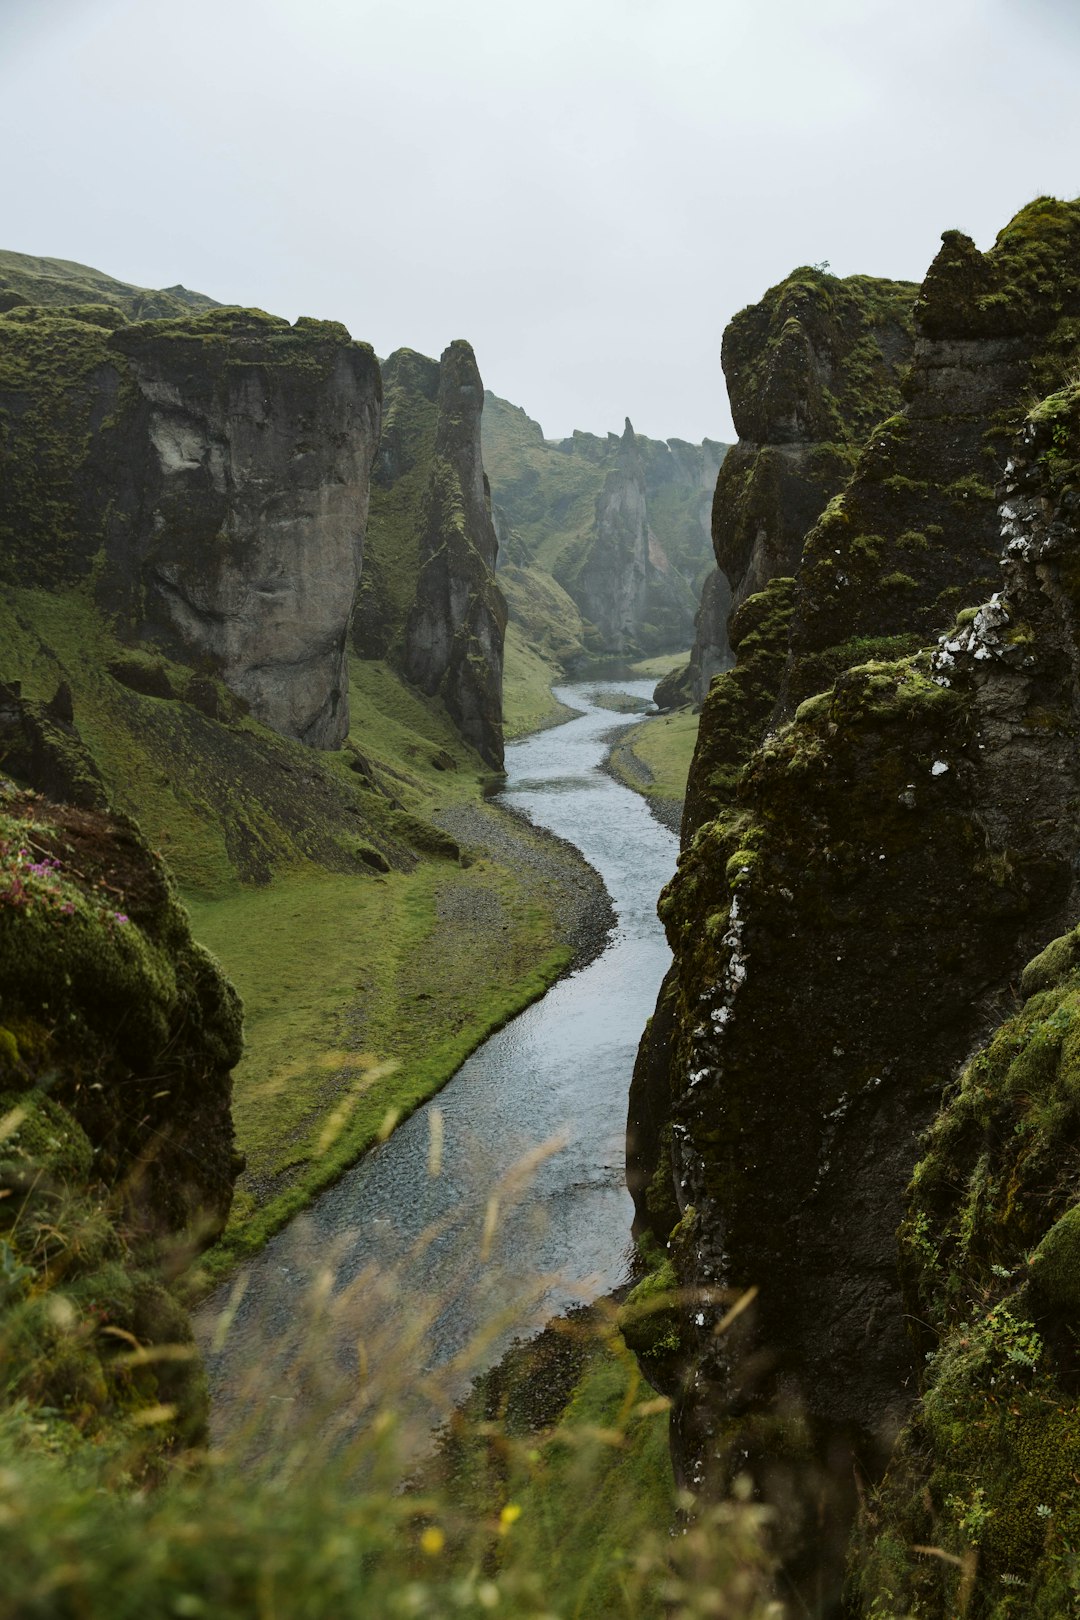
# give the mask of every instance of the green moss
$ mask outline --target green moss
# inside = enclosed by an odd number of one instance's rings
[[[169,314],[180,315],[215,305],[212,299],[182,287],[165,290],[151,290],[127,284],[91,267],[65,260],[27,255],[0,249],[0,296],[20,299],[33,306],[60,306],[85,305],[119,314],[134,320]]]
[[[923,1342],[929,1345],[923,1400],[863,1526],[858,1583],[868,1608],[889,1592],[897,1612],[942,1613],[956,1600],[959,1566],[924,1564],[897,1551],[898,1542],[938,1545],[957,1561],[979,1552],[970,1567],[973,1612],[992,1620],[1014,1613],[1051,1616],[1068,1610],[1077,1573],[1073,1553],[1080,1531],[1080,1408],[1077,1404],[1076,1313],[1080,1305],[1080,1208],[1075,1201],[1080,1167],[1080,995],[1076,936],[1070,934],[1052,944],[1026,968],[1021,984],[1028,1003],[970,1063],[930,1135],[914,1177],[900,1243],[913,1322],[924,1325]]]
[[[1048,1232],[1030,1258],[1029,1272],[1036,1294],[1056,1312],[1069,1319],[1075,1319],[1080,1313],[1080,1205],[1074,1205],[1064,1213]]]
[[[38,1170],[53,1180],[83,1184],[90,1180],[93,1155],[91,1143],[72,1115],[41,1092],[26,1092],[20,1089],[0,1093],[0,1173],[9,1168],[21,1176]]]
[[[1080,965],[1080,931],[1074,931],[1053,941],[1025,967],[1021,976],[1020,986],[1023,997],[1027,999],[1043,991],[1056,987]]]
[[[786,657],[789,628],[794,608],[795,581],[789,577],[772,580],[766,590],[744,601],[729,623],[729,636],[737,660],[734,668],[714,679],[702,708],[697,745],[688,779],[684,825],[687,835],[708,819],[714,818],[733,802],[747,762],[764,731],[776,703]]]
[[[653,1268],[628,1294],[619,1314],[619,1328],[627,1344],[643,1361],[647,1369],[653,1363],[664,1364],[678,1358],[682,1348],[681,1311],[677,1277],[670,1259],[661,1255]]]
[[[874,426],[896,408],[896,372],[886,358],[888,344],[878,340],[888,332],[902,345],[905,334],[910,342],[915,286],[860,276],[839,278],[802,266],[768,292],[760,302],[734,317],[725,335],[725,362],[736,420],[745,423],[744,437],[766,439],[765,433],[753,430],[759,413],[766,413],[783,399],[799,399],[813,420],[809,438],[840,443],[861,441]],[[811,351],[831,356],[832,389],[816,384],[807,357]]]

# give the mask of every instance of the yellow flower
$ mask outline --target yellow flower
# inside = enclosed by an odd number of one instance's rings
[[[509,1503],[502,1508],[500,1515],[500,1534],[506,1534],[510,1527],[520,1518],[522,1510],[519,1504]]]
[[[424,1529],[420,1538],[420,1547],[425,1554],[433,1557],[441,1553],[445,1545],[445,1536],[443,1531],[439,1526],[431,1525]]]

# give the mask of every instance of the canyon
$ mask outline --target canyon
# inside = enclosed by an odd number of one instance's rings
[[[587,1254],[601,1280],[553,1294],[537,1371],[503,1322],[472,1397],[456,1383],[439,1478],[388,1589],[437,1605],[452,1587],[420,1580],[464,1501],[483,1503],[446,1562],[477,1613],[482,1569],[523,1615],[546,1613],[535,1579],[564,1535],[609,1536],[595,1613],[632,1591],[632,1614],[695,1613],[695,1580],[731,1613],[979,1618],[1068,1613],[1077,1587],[1078,923],[1080,204],[1037,198],[983,251],[949,230],[921,285],[802,266],[730,321],[722,351],[738,444],[579,434],[552,442],[523,410],[485,391],[469,344],[378,360],[338,324],[223,308],[182,288],[152,293],[62,262],[0,255],[0,700],[3,1026],[0,1030],[5,1336],[20,1370],[5,1399],[40,1413],[51,1447],[124,1444],[128,1476],[149,1481],[206,1444],[207,1392],[182,1303],[221,1285],[203,1342],[257,1319],[269,1266],[296,1300],[282,1230],[310,1205],[309,1273],[329,1257],[369,1184],[390,1187],[371,1224],[448,1199],[405,1243],[419,1319],[440,1223],[461,1212],[479,1258],[512,1233],[514,1285],[524,1277],[531,1219],[443,1174],[440,1087],[462,1159],[484,1166],[485,1064],[503,1063],[515,1124],[555,1125],[525,1089],[544,1071],[507,1020],[570,969],[549,1005],[563,1040],[578,996],[618,958],[621,1066],[656,995],[625,1090],[634,1255]],[[698,733],[682,808],[679,865],[658,898],[671,957],[611,921],[586,832],[562,818],[584,768],[559,772],[561,717],[582,703],[590,739],[619,771],[647,656],[685,650],[655,691],[663,715]],[[348,1362],[363,1394],[378,1286],[359,1248],[346,1284],[324,1269],[314,1385]],[[491,801],[508,760],[534,758],[510,798],[546,795],[555,839]],[[538,1169],[538,1210],[592,1205],[591,1160],[559,1184]],[[596,858],[618,899],[621,861],[654,868],[619,829]],[[550,1541],[512,1542],[522,1502],[560,1528]],[[612,1453],[591,1477],[562,1462],[600,1434]],[[686,1533],[654,1554],[638,1511]],[[575,1299],[603,1326],[582,1349]],[[428,1400],[433,1368],[422,1360],[407,1382]],[[608,661],[639,666],[620,698]],[[669,1421],[672,1481],[654,1445]]]

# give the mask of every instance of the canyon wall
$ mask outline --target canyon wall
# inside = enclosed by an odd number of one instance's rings
[[[460,340],[447,347],[438,363],[404,349],[391,356],[385,365],[386,413],[383,441],[376,464],[370,541],[353,640],[361,657],[389,656],[426,695],[441,699],[460,733],[492,768],[501,769],[503,758],[501,691],[506,608],[494,575],[498,545],[481,450],[481,418],[485,394],[471,346]]]
[[[488,394],[483,446],[500,521],[507,536],[505,559],[517,567],[552,577],[569,595],[583,619],[588,657],[626,657],[685,647],[691,642],[701,587],[712,566],[709,517],[713,487],[727,447],[709,439],[697,446],[678,439],[656,441],[636,433],[628,419],[622,434],[603,437],[579,431],[561,441],[545,440],[541,427],[519,408]]]
[[[128,635],[218,676],[269,728],[319,748],[338,747],[348,732],[347,639],[362,562],[369,472],[379,435],[380,381],[374,354],[337,324],[300,319],[295,325],[254,311],[215,310],[129,325],[115,309],[96,305],[50,308],[19,305],[0,317],[0,564],[8,580],[51,588],[85,579],[103,610],[116,615]]]
[[[1042,199],[1018,215],[986,255],[950,232],[915,304],[916,342],[900,408],[889,412],[884,387],[851,426],[848,480],[821,511],[788,466],[832,415],[809,344],[786,321],[775,339],[756,314],[724,350],[740,422],[779,436],[759,472],[729,456],[718,485],[718,557],[734,588],[737,667],[716,681],[704,707],[679,868],[660,905],[675,961],[639,1058],[630,1109],[630,1176],[640,1227],[663,1240],[675,1280],[701,1303],[680,1316],[681,1351],[651,1372],[674,1396],[673,1447],[681,1477],[702,1488],[729,1475],[733,1448],[783,1510],[791,1578],[838,1588],[854,1501],[852,1468],[879,1478],[919,1389],[924,1350],[910,1338],[896,1240],[920,1146],[963,1059],[1012,1009],[1011,988],[1029,957],[1076,921],[1078,660],[1074,604],[1075,492],[1045,481],[1069,466],[1070,405],[1057,401],[1026,420],[1031,398],[1061,383],[1080,343],[1080,207]],[[734,1294],[760,1290],[735,1329],[713,1332]],[[772,486],[772,521],[747,520],[754,499]],[[949,1516],[934,1493],[937,1540]],[[1046,1218],[1080,1191],[1073,1180]],[[755,335],[765,367],[755,390]],[[811,1528],[825,1511],[828,1536]]]

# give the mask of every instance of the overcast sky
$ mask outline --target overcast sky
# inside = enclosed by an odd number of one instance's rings
[[[143,286],[183,283],[224,301],[339,319],[383,355],[402,344],[435,355],[455,336],[472,341],[487,386],[525,407],[550,436],[621,428],[624,415],[653,437],[732,437],[720,364],[720,336],[730,316],[799,264],[828,260],[833,270],[921,279],[945,228],[965,228],[984,249],[1019,206],[1037,194],[1080,194],[1079,0],[565,0],[32,0],[0,0],[0,150],[4,151],[1,246],[81,261]]]

